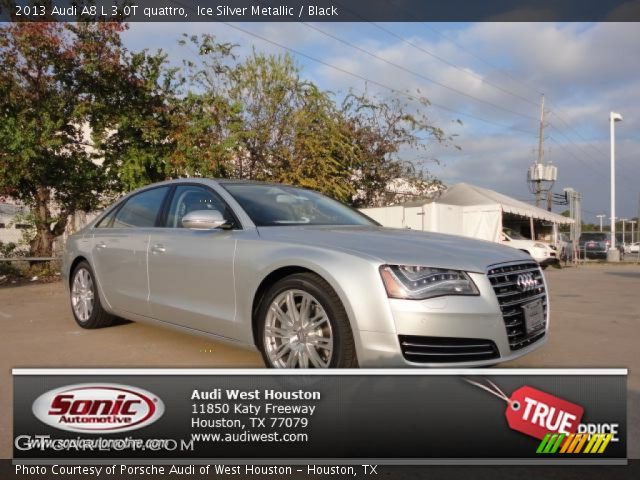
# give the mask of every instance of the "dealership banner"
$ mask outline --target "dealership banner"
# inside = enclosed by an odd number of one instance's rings
[[[626,369],[521,369],[296,371],[223,369],[14,369],[13,450],[14,462],[28,464],[59,464],[69,462],[134,464],[139,462],[186,464],[211,463],[260,464],[409,464],[626,464],[627,449],[626,400]]]

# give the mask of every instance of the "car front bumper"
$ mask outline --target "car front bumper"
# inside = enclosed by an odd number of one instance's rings
[[[358,332],[358,359],[360,367],[474,367],[494,365],[520,357],[542,346],[546,341],[548,335],[550,311],[547,298],[546,322],[543,334],[535,342],[513,351],[509,344],[505,322],[496,296],[487,276],[480,274],[470,274],[480,292],[479,296],[449,296],[420,301],[389,299],[390,309],[396,331],[392,333],[365,331]],[[497,354],[492,358],[477,360],[466,359],[462,361],[419,362],[407,359],[401,346],[401,338],[425,338],[433,340],[448,339],[471,343],[470,339],[494,344]]]

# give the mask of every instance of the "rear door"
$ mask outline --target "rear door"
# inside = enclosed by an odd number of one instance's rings
[[[149,316],[150,312],[148,303],[149,291],[147,271],[147,250],[151,233],[155,228],[166,195],[171,187],[163,186],[143,191],[129,198],[122,206],[109,216],[109,220],[95,229],[92,256],[96,275],[103,294],[109,305],[116,310]]]
[[[238,228],[206,230],[193,230],[183,227],[182,219],[187,213],[197,210],[219,210],[229,222],[239,228],[238,222],[230,209],[221,197],[208,187],[197,184],[179,184],[175,188],[168,206],[164,226],[152,232],[149,245],[149,258],[150,304],[152,315],[155,319],[222,336],[233,338],[237,337],[235,318],[234,258],[237,238],[243,231]]]

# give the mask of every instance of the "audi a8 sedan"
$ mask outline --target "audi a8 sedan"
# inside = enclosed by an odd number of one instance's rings
[[[67,241],[62,272],[70,295],[72,313],[80,327],[91,329],[109,326],[116,317],[161,325],[260,350],[267,367],[286,368],[476,366],[496,364],[525,354],[545,343],[550,322],[546,282],[540,267],[529,255],[509,247],[463,237],[383,227],[361,213],[314,191],[285,185],[209,179],[182,179],[150,185],[123,197]]]

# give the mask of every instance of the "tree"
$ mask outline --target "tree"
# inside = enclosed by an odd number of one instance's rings
[[[103,164],[110,191],[125,192],[152,183],[168,179],[172,176],[171,160],[176,148],[176,140],[171,134],[174,112],[176,108],[175,95],[176,88],[175,69],[167,68],[167,56],[161,51],[154,53],[145,50],[138,52],[122,51],[119,76],[104,90],[100,84],[94,90],[105,94],[103,99],[97,98],[92,107],[92,118],[98,118],[92,125],[94,147],[104,160]]]
[[[53,240],[64,232],[70,215],[79,210],[92,210],[100,204],[103,193],[109,190],[126,190],[167,177],[167,158],[172,148],[169,132],[169,102],[173,84],[173,72],[165,67],[166,57],[160,52],[152,56],[147,51],[131,53],[122,46],[120,34],[127,26],[123,24],[88,21],[74,24],[19,22],[0,26],[0,110],[2,117],[0,129],[0,192],[22,200],[34,215],[36,233],[29,252],[35,256],[51,256]]]
[[[236,59],[233,50],[235,45],[227,43],[218,43],[212,35],[205,34],[200,37],[184,35],[179,43],[190,48],[197,48],[199,60],[185,60],[178,81],[180,88],[173,102],[171,134],[175,147],[170,158],[170,175],[175,176],[199,176],[228,177],[234,175],[235,161],[239,154],[240,136],[243,127],[240,115],[240,105],[231,101],[227,93],[229,86],[229,73]]]
[[[404,190],[411,190],[415,196],[425,195],[442,188],[441,182],[429,175],[425,163],[425,158],[421,157],[408,161],[402,158],[401,151],[408,148],[425,153],[431,142],[444,143],[452,143],[453,137],[447,137],[442,129],[433,125],[422,110],[430,104],[424,96],[420,98],[420,108],[411,111],[408,105],[395,98],[383,100],[366,94],[351,93],[345,97],[341,108],[348,136],[351,140],[356,151],[356,161],[350,167],[352,181],[357,193],[352,200],[354,206],[361,207],[382,206],[396,201],[404,195],[389,189],[395,183],[400,183]]]
[[[0,110],[2,117],[0,124],[0,191],[23,201],[34,214],[36,234],[31,244],[31,254],[37,256],[51,256],[53,239],[64,232],[68,217],[79,209],[90,209],[96,205],[98,197],[103,190],[102,167],[93,162],[93,155],[87,143],[85,126],[87,118],[87,98],[84,81],[79,73],[98,75],[115,63],[113,37],[123,26],[115,24],[94,24],[85,28],[86,36],[82,39],[72,33],[67,26],[57,23],[25,23],[6,24],[0,27]]]

